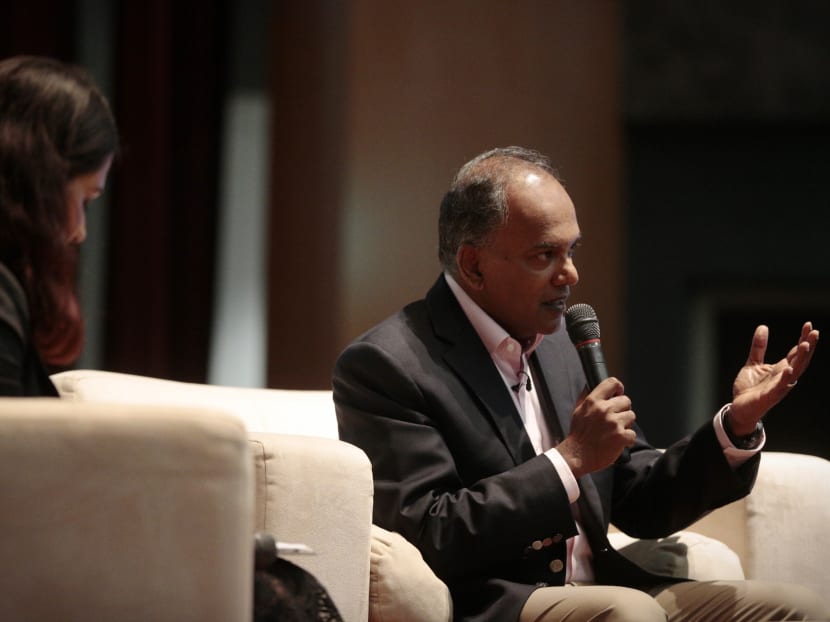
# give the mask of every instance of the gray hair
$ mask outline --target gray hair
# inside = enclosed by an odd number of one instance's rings
[[[481,245],[494,230],[505,223],[508,217],[507,191],[509,182],[517,169],[532,167],[539,169],[561,181],[558,174],[546,156],[534,150],[514,146],[493,149],[478,155],[460,168],[441,203],[439,218],[439,259],[443,268],[454,274],[456,273],[456,257],[458,249],[464,244]]]

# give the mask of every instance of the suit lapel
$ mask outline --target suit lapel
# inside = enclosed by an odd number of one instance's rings
[[[563,355],[563,347],[567,347],[569,343],[563,344],[557,342],[563,339],[567,342],[564,332],[561,330],[542,340],[530,359],[530,363],[537,375],[541,375],[544,381],[540,386],[540,390],[547,390],[546,397],[554,412],[548,414],[552,417],[556,417],[563,436],[567,436],[570,429],[570,420],[574,404],[578,396],[571,395],[573,384],[571,373]]]
[[[435,333],[447,346],[443,354],[444,360],[469,389],[474,398],[478,400],[516,464],[520,464],[536,455],[514,403],[505,386],[503,380],[486,349],[455,298],[442,275],[427,295],[427,302]]]

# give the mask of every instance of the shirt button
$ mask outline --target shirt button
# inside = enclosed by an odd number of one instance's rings
[[[537,551],[542,549],[543,545],[542,541],[538,540],[535,540],[531,545],[532,548]]]
[[[554,573],[560,573],[564,568],[564,563],[559,559],[554,559],[549,565],[550,570]]]
[[[516,344],[512,342],[509,342],[506,348],[508,352],[513,353],[516,349]]]

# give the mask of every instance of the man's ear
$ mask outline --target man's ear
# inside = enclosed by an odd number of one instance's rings
[[[456,260],[458,268],[458,277],[470,288],[476,290],[482,290],[484,283],[484,278],[481,271],[480,260],[480,256],[478,248],[469,244],[464,244],[457,250]]]

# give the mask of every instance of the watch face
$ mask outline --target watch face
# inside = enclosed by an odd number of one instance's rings
[[[760,442],[763,432],[763,424],[759,421],[756,425],[755,430],[749,435],[739,438],[736,447],[743,449],[753,449],[757,447]]]
[[[763,434],[763,423],[759,420],[756,424],[754,431],[748,435],[742,436],[735,436],[728,423],[729,408],[727,407],[723,413],[721,423],[726,434],[732,444],[738,449],[747,450],[755,449],[759,444]]]

